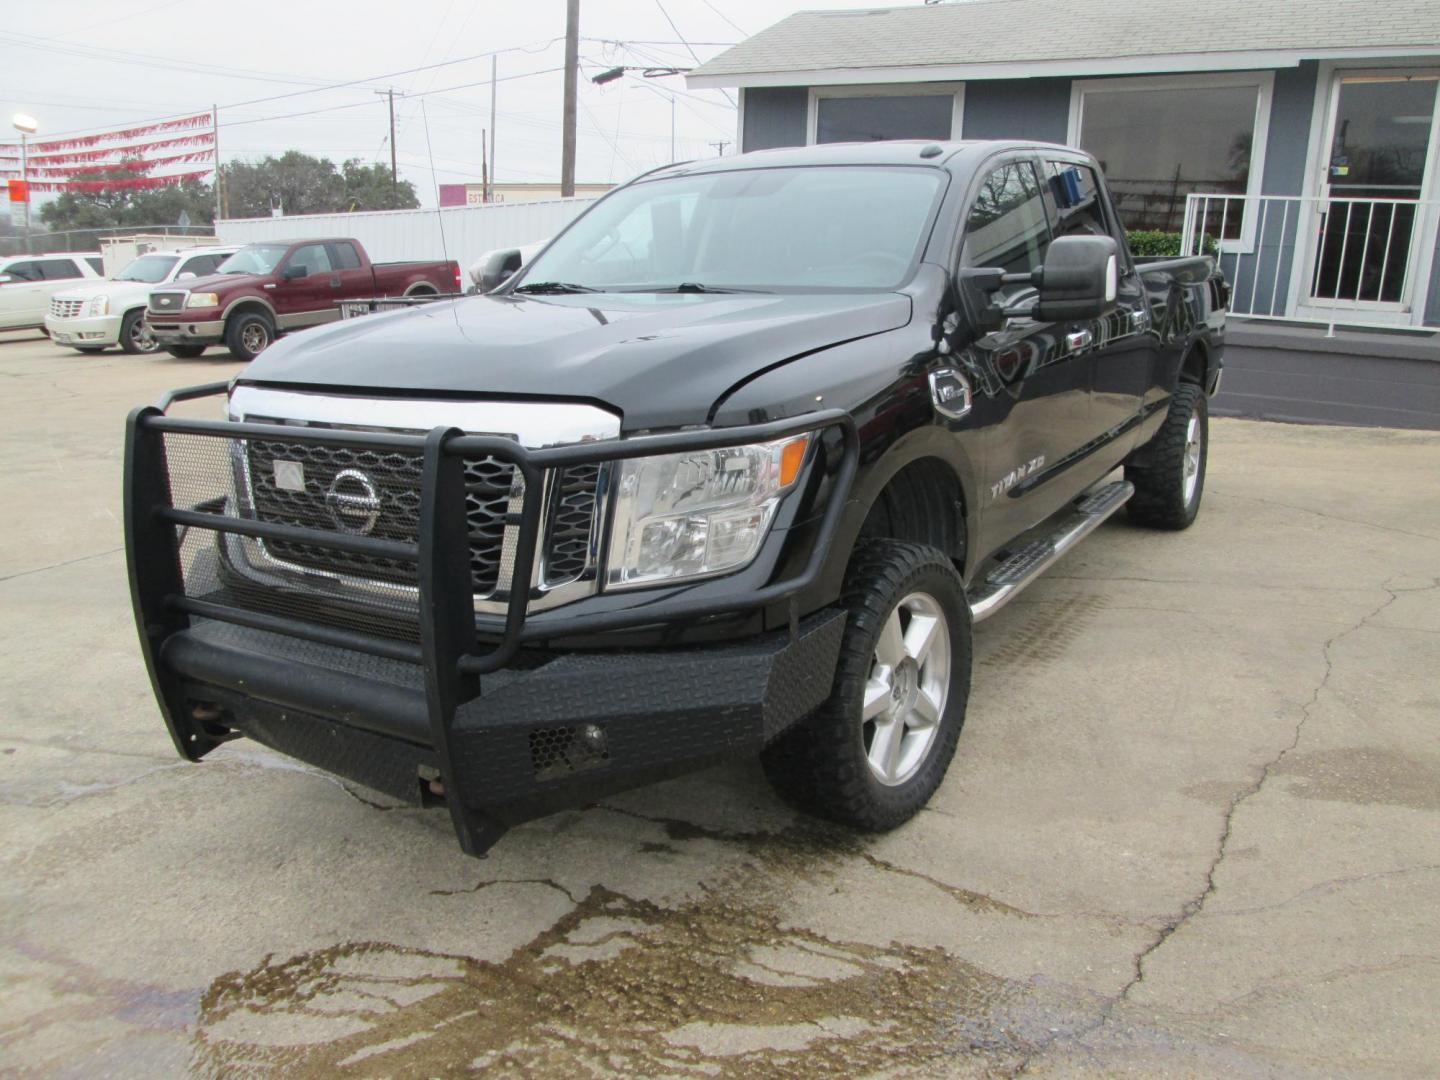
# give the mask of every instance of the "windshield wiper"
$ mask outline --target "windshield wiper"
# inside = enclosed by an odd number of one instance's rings
[[[682,282],[676,285],[628,287],[618,291],[638,293],[675,293],[706,294],[741,293],[760,293],[766,290],[727,287],[709,286],[702,283],[692,282]]]
[[[514,293],[543,294],[594,293],[603,291],[603,290],[583,285],[571,283],[554,281],[546,281],[523,284],[514,289]]]

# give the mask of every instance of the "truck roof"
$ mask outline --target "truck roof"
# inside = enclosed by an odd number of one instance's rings
[[[723,171],[750,166],[776,167],[815,165],[927,165],[944,168],[959,158],[968,158],[971,151],[980,151],[984,156],[1010,149],[1046,149],[1076,152],[1074,148],[1037,140],[1006,139],[1002,140],[894,140],[824,144],[753,151],[744,154],[685,162],[659,168],[644,174],[644,178]],[[930,153],[922,157],[922,150]]]

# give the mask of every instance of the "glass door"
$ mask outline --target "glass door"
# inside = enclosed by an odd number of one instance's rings
[[[1423,197],[1432,166],[1438,73],[1378,73],[1340,76],[1332,94],[1328,152],[1323,162],[1310,290],[1312,304],[1398,311],[1407,310],[1423,246],[1418,243],[1416,223],[1424,217]]]

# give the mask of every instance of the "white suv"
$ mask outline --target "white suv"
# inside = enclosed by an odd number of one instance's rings
[[[103,261],[99,253],[83,252],[0,257],[0,330],[42,329],[49,299],[52,295],[77,283],[80,279],[93,280],[103,279]]]
[[[52,297],[43,323],[55,344],[71,346],[81,352],[95,353],[117,343],[126,353],[150,353],[159,349],[143,318],[149,292],[155,286],[213,274],[217,266],[237,250],[234,245],[146,253],[134,259],[110,281],[58,292]]]

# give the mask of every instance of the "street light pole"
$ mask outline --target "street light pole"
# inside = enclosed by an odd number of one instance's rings
[[[32,117],[25,114],[15,114],[12,118],[12,126],[20,133],[22,157],[21,179],[25,197],[23,201],[24,211],[24,235],[26,254],[32,253],[31,233],[31,212],[30,191],[28,187],[28,156],[27,137],[36,133],[38,129],[38,122]]]

